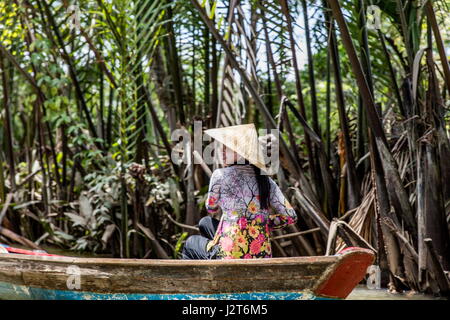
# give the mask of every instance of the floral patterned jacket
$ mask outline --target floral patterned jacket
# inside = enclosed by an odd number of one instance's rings
[[[229,259],[244,258],[268,258],[272,257],[270,238],[271,230],[283,227],[296,222],[297,216],[293,208],[284,196],[276,183],[269,176],[270,186],[269,209],[260,209],[258,189],[256,178],[253,169],[250,165],[235,165],[226,168],[216,169],[211,177],[206,205],[208,213],[213,214],[222,209],[222,216],[213,240],[208,243],[207,248],[208,252],[214,248],[217,253],[217,258]]]

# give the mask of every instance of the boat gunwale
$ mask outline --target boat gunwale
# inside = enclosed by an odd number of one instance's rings
[[[333,256],[313,256],[291,257],[285,257],[262,259],[232,259],[210,260],[192,260],[170,259],[133,259],[111,258],[89,258],[77,257],[55,256],[29,256],[20,254],[4,253],[0,253],[0,260],[12,260],[32,262],[46,262],[66,264],[93,265],[128,266],[164,266],[171,267],[194,266],[209,266],[213,267],[228,266],[239,266],[248,265],[255,266],[278,265],[289,265],[319,263],[332,263],[336,262],[349,253]]]

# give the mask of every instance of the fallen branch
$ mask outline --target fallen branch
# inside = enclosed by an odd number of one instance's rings
[[[0,213],[0,227],[2,223],[2,221],[3,219],[6,214],[7,211],[11,202],[13,195],[13,193],[8,193],[6,200],[4,204],[1,212]]]
[[[176,225],[182,228],[192,230],[199,232],[199,228],[189,225],[181,223],[178,222],[171,217],[170,214],[166,212],[167,213],[165,213],[169,220]]]
[[[319,227],[316,228],[310,229],[305,231],[295,232],[293,233],[276,236],[271,238],[271,240],[277,240],[282,239],[289,238],[302,235],[313,233],[321,230],[320,229]]]
[[[10,230],[3,227],[0,227],[0,234],[14,241],[23,245],[24,246],[31,248],[35,250],[43,250],[33,242],[29,240],[24,237],[17,234]]]
[[[330,223],[323,212],[312,203],[307,197],[307,196],[301,193],[298,188],[294,188],[294,196],[297,200],[302,208],[320,228],[320,229],[324,236],[328,236],[329,231]]]
[[[42,170],[40,169],[37,170],[31,173],[27,176],[25,177],[21,183],[17,185],[17,189],[18,188],[22,186],[26,183],[38,173]]]
[[[382,221],[397,237],[404,245],[406,249],[410,252],[413,258],[417,263],[419,259],[419,258],[418,254],[414,248],[410,243],[407,238],[404,237],[402,233],[399,229],[390,218],[386,217],[382,219]]]
[[[155,250],[158,257],[164,259],[169,259],[169,257],[166,252],[162,247],[159,242],[153,234],[150,229],[145,227],[137,221],[137,226],[151,242],[153,247]]]

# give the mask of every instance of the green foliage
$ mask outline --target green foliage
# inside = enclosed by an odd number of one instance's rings
[[[178,239],[176,244],[175,247],[174,254],[174,258],[176,259],[180,258],[180,254],[183,247],[183,243],[188,236],[188,234],[187,232],[183,232]]]

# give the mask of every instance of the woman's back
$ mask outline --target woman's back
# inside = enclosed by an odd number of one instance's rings
[[[208,249],[218,245],[219,255],[224,258],[256,258],[271,257],[270,234],[272,229],[281,227],[295,222],[297,217],[295,212],[274,181],[268,177],[270,186],[269,197],[269,205],[266,210],[261,207],[257,180],[252,165],[234,165],[229,167],[215,170],[211,178],[206,206],[209,213],[215,213],[222,209],[222,216],[214,239],[208,244]]]

